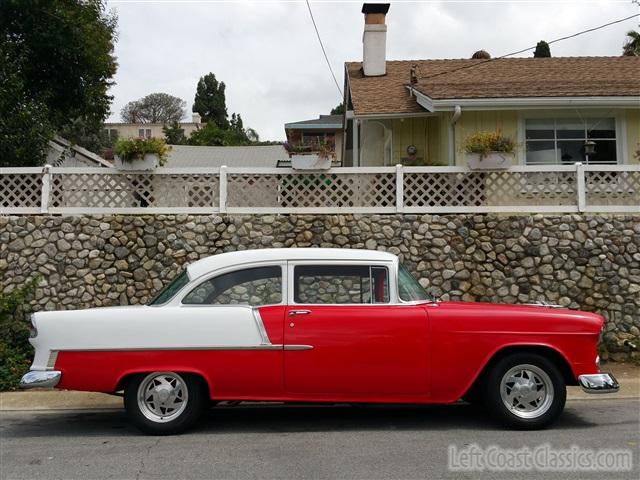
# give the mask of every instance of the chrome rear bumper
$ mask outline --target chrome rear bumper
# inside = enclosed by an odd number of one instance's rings
[[[32,370],[27,373],[21,378],[19,386],[24,389],[35,388],[51,388],[56,386],[59,382],[61,377],[61,371],[50,370],[44,371]]]
[[[619,389],[619,384],[612,374],[606,373],[600,373],[598,374],[594,374],[580,375],[578,378],[579,383],[583,391],[594,394],[607,393],[616,393]]]

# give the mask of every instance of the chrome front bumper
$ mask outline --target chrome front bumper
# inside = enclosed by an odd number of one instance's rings
[[[594,394],[607,393],[616,393],[619,389],[619,384],[612,374],[606,373],[600,373],[598,374],[594,374],[580,375],[578,378],[579,383],[583,391]]]
[[[32,370],[27,373],[21,378],[19,386],[24,389],[35,388],[50,388],[54,387],[59,383],[61,376],[61,372],[53,370],[42,371]]]

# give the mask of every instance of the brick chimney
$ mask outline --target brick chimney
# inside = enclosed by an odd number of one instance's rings
[[[390,3],[364,3],[362,9],[365,19],[363,38],[363,70],[365,76],[381,76],[386,74],[386,35],[387,27],[385,23],[385,18],[390,6]]]

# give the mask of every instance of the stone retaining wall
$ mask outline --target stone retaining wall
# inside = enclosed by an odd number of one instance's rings
[[[212,216],[171,215],[137,216],[28,216],[0,217],[0,291],[9,291],[39,273],[43,278],[34,300],[35,309],[82,308],[107,305],[144,303],[186,263],[223,251],[272,247],[327,247],[379,249],[398,254],[426,288],[443,299],[513,303],[544,301],[601,313],[607,317],[605,338],[613,350],[620,341],[640,336],[640,215],[545,215],[523,216],[475,215],[406,215],[248,215]]]

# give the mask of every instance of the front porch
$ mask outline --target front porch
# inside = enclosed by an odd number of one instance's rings
[[[406,166],[467,166],[464,150],[464,139],[475,133],[499,131],[517,145],[513,165],[568,166],[576,163],[606,165],[638,164],[640,160],[636,153],[640,140],[640,112],[636,109],[560,108],[556,109],[488,110],[459,110],[405,114],[367,115],[355,116],[353,111],[348,111],[346,117],[346,137],[342,166],[365,167],[392,166],[400,164]],[[587,142],[594,142],[594,153],[590,154],[584,149]]]

